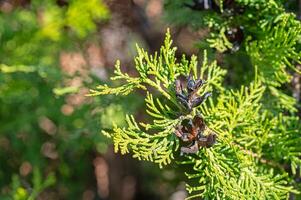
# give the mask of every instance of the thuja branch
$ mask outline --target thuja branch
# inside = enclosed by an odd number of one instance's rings
[[[191,173],[184,172],[188,179],[197,179],[199,181],[187,184],[187,190],[191,194],[190,198],[218,199],[269,199],[276,196],[283,198],[290,192],[297,192],[286,181],[287,174],[283,171],[269,172],[263,166],[258,164],[255,160],[262,159],[257,157],[263,150],[265,145],[269,145],[268,136],[280,132],[267,125],[268,118],[263,109],[261,101],[265,88],[258,80],[246,87],[242,86],[240,90],[229,90],[221,85],[226,71],[217,66],[216,62],[209,63],[205,51],[202,66],[198,68],[197,59],[194,55],[188,61],[184,55],[178,63],[175,54],[176,48],[171,46],[172,42],[168,31],[161,51],[153,56],[137,46],[138,55],[135,59],[135,66],[138,73],[138,77],[132,77],[125,73],[121,72],[119,61],[116,65],[115,75],[111,78],[121,86],[113,87],[105,85],[98,86],[95,90],[91,90],[91,95],[102,95],[106,94],[127,95],[135,89],[146,90],[145,103],[145,111],[154,120],[150,122],[137,122],[133,116],[126,116],[127,127],[120,127],[114,126],[113,130],[103,131],[106,136],[112,138],[116,153],[120,150],[121,154],[131,153],[135,159],[152,161],[163,167],[175,160],[178,165],[184,164],[192,167],[188,169]],[[150,93],[149,86],[154,88],[156,92]],[[291,156],[292,160],[296,163],[296,157]],[[273,153],[269,156],[273,159]],[[277,142],[274,138],[273,142]]]

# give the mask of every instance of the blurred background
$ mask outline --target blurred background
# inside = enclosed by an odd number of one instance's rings
[[[97,85],[108,81],[117,59],[121,61],[123,70],[133,75],[133,58],[136,54],[135,49],[136,43],[151,52],[159,49],[168,25],[163,18],[163,0],[84,0],[0,0],[0,199],[82,199],[86,200],[99,199],[116,199],[120,200],[143,199],[183,199],[186,195],[184,184],[172,169],[159,170],[157,165],[135,160],[128,156],[122,156],[114,153],[109,140],[99,133],[101,129],[110,129],[114,120],[119,125],[123,125],[125,113],[134,114],[143,118],[143,114],[139,112],[143,105],[138,93],[125,99],[110,96],[98,98],[85,97],[89,90]],[[204,33],[196,33],[186,28],[173,28],[172,32],[174,40],[179,47],[179,55],[183,52],[190,54],[198,52],[193,43]]]

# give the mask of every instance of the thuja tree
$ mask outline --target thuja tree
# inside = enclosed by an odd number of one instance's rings
[[[168,31],[160,52],[150,56],[143,48],[137,47],[138,54],[135,58],[135,66],[138,75],[134,77],[121,71],[120,62],[116,63],[115,76],[111,77],[119,85],[99,85],[96,89],[92,90],[90,95],[127,95],[137,89],[143,90],[145,95],[145,110],[149,117],[147,121],[139,122],[131,115],[126,116],[127,122],[127,127],[119,127],[115,125],[112,130],[103,130],[102,133],[113,140],[115,151],[124,154],[130,153],[137,159],[150,161],[158,164],[160,168],[168,165],[180,169],[180,173],[184,173],[186,177],[186,188],[189,193],[188,199],[198,198],[207,199],[286,199],[291,194],[297,194],[300,186],[294,179],[299,170],[301,149],[300,140],[300,122],[297,117],[285,115],[275,109],[269,109],[264,105],[266,100],[264,94],[268,88],[260,76],[259,70],[254,70],[253,80],[246,85],[235,89],[229,89],[223,85],[223,81],[227,71],[219,67],[215,61],[208,61],[206,51],[204,52],[202,64],[198,64],[198,60],[195,55],[188,59],[183,55],[181,60],[176,60],[176,48],[172,46],[171,36]],[[187,126],[187,131],[197,132],[197,139],[198,147],[196,151],[184,151],[188,149],[191,150],[191,141],[186,139],[192,134],[184,134],[183,126]],[[216,135],[210,144],[206,143],[210,134]],[[187,83],[183,85],[182,77],[188,77]],[[183,124],[188,120],[188,125]]]

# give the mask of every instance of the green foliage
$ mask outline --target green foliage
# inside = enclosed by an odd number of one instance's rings
[[[291,69],[297,72],[296,63],[300,63],[301,57],[300,49],[301,27],[301,23],[296,18],[295,14],[287,13],[281,0],[268,1],[246,0],[225,1],[221,1],[223,5],[220,6],[221,10],[193,10],[183,5],[190,1],[178,0],[165,0],[166,18],[175,25],[188,25],[198,30],[201,29],[209,28],[210,34],[204,39],[202,47],[214,48],[221,53],[228,53],[227,57],[233,56],[236,52],[229,53],[235,44],[230,42],[226,34],[227,31],[238,27],[242,28],[244,40],[240,46],[239,53],[247,55],[251,61],[255,72],[262,83],[268,86],[267,96],[278,105],[273,109],[285,109],[289,111],[296,111],[295,107],[296,103],[294,99],[289,97],[280,87],[290,82],[291,78]],[[197,20],[203,23],[196,23]]]
[[[109,15],[108,10],[102,1],[93,0],[85,1],[78,1],[76,0],[70,1],[68,6],[61,7],[56,4],[55,1],[45,1],[35,0],[30,5],[28,9],[17,8],[8,13],[0,13],[0,56],[2,64],[13,65],[26,65],[35,66],[39,68],[54,66],[58,64],[58,49],[67,49],[73,47],[81,43],[81,39],[83,39],[96,30],[96,21],[100,21],[108,19]],[[12,58],[19,58],[17,59],[10,59]]]
[[[98,19],[107,19],[108,17],[108,11],[106,7],[101,3],[97,0],[86,1],[74,0],[75,1],[71,1],[71,5],[69,7],[67,11],[66,24],[73,28],[78,35],[82,37],[87,35],[87,33],[96,29],[96,26],[94,22],[93,24],[93,20]]]
[[[53,174],[49,174],[45,179],[43,182],[41,175],[41,173],[36,167],[33,172],[32,183],[33,181],[33,187],[31,188],[32,192],[30,193],[28,192],[28,188],[24,188],[21,183],[20,177],[16,176],[18,175],[13,175],[12,180],[12,191],[13,189],[12,195],[11,197],[3,198],[5,199],[24,200],[32,200],[36,199],[39,193],[50,186],[54,185],[56,181],[55,177]]]
[[[280,114],[274,118],[270,120],[270,128],[273,132],[267,136],[267,142],[264,148],[269,148],[270,151],[263,152],[267,158],[271,159],[272,157],[276,162],[283,163],[290,163],[290,167],[293,174],[297,174],[297,171],[301,164],[300,160],[301,150],[301,142],[299,138],[300,134],[301,126],[300,120],[298,117],[290,116],[283,116],[283,114]],[[300,169],[298,172],[300,176]],[[278,149],[282,149],[281,151]]]
[[[56,41],[64,39],[64,27],[67,27],[74,31],[77,36],[81,38],[85,37],[91,32],[96,30],[95,20],[105,20],[109,18],[109,13],[107,8],[102,1],[94,0],[85,1],[75,0],[69,1],[67,7],[60,7],[51,1],[46,2],[37,0],[33,3],[35,7],[39,9],[43,9],[43,13],[41,26],[41,30],[40,34],[49,38]]]
[[[9,11],[0,13],[0,133],[0,199],[37,199],[41,193],[48,190],[66,191],[57,193],[59,199],[74,199],[82,195],[86,188],[88,183],[94,181],[91,166],[91,159],[87,155],[95,151],[104,152],[108,146],[103,136],[99,135],[99,130],[101,126],[100,111],[96,110],[91,115],[91,110],[100,104],[110,107],[117,102],[122,110],[126,108],[131,110],[131,105],[124,103],[120,103],[121,99],[114,102],[107,99],[96,99],[91,103],[86,102],[78,106],[71,105],[73,112],[65,115],[62,110],[64,106],[68,104],[67,99],[69,94],[76,95],[78,91],[90,84],[83,80],[83,85],[79,87],[66,86],[65,82],[75,77],[83,79],[78,75],[65,75],[59,66],[60,53],[68,51],[77,52],[82,51],[77,47],[87,41],[87,35],[91,39],[98,23],[108,18],[108,10],[101,0],[81,1],[69,1],[67,6],[58,6],[55,1],[43,1],[33,0],[24,7],[15,7]],[[119,125],[124,124],[123,114],[119,112],[112,118],[119,119]],[[52,127],[51,131],[43,129],[43,121]],[[27,163],[27,174],[22,174],[22,167],[23,163]],[[45,156],[45,147],[50,147],[49,151],[54,157]],[[92,74],[87,73],[90,80],[94,79]]]
[[[243,86],[239,89],[227,89],[222,84],[226,71],[217,66],[216,62],[209,62],[205,51],[202,66],[198,68],[196,55],[187,60],[184,55],[179,63],[175,56],[176,48],[171,46],[170,32],[167,32],[164,43],[159,52],[151,55],[137,46],[138,54],[135,59],[135,65],[139,77],[133,77],[121,72],[118,62],[113,80],[122,80],[126,83],[115,87],[104,85],[98,86],[96,90],[91,90],[91,95],[104,95],[108,94],[125,95],[139,88],[145,90],[146,113],[153,119],[152,123],[137,122],[133,116],[127,116],[127,127],[122,127],[115,125],[112,131],[101,131],[113,140],[116,153],[120,150],[121,154],[132,153],[133,157],[142,160],[146,160],[156,163],[161,167],[170,163],[186,167],[180,172],[185,174],[188,180],[186,188],[190,194],[189,199],[195,198],[212,199],[287,199],[290,192],[298,193],[293,187],[295,183],[282,166],[287,164],[292,166],[292,175],[296,174],[297,167],[300,163],[300,142],[295,137],[300,137],[299,126],[300,119],[294,117],[293,121],[285,120],[282,115],[266,108],[263,103],[266,86],[261,79],[257,78],[247,86]],[[196,113],[201,113],[210,129],[215,131],[218,135],[218,142],[211,148],[202,148],[194,155],[179,156],[180,140],[174,135],[175,127],[185,119],[192,119]],[[197,78],[205,79],[207,83],[200,92],[200,95],[208,91],[213,91],[213,98],[195,109],[189,114],[184,115],[175,95],[175,80],[182,75],[187,76],[191,72]]]

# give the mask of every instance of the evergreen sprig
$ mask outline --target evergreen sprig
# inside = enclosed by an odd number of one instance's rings
[[[171,36],[168,30],[163,46],[158,54],[150,55],[145,51],[137,46],[138,55],[135,59],[135,65],[139,77],[131,77],[125,73],[121,72],[119,62],[116,66],[115,75],[112,79],[126,82],[117,87],[99,86],[95,90],[91,90],[91,96],[108,94],[125,95],[139,88],[145,90],[146,113],[154,120],[150,123],[146,122],[138,123],[133,116],[126,115],[127,127],[114,127],[112,131],[101,131],[113,140],[115,152],[119,151],[123,154],[130,153],[139,160],[146,160],[157,163],[161,167],[172,162],[181,166],[184,165],[188,167],[184,172],[189,180],[186,188],[190,194],[189,198],[218,199],[286,199],[290,192],[298,192],[293,188],[291,179],[283,166],[287,164],[293,166],[292,171],[296,174],[296,168],[300,163],[298,142],[294,141],[298,134],[295,124],[281,124],[284,118],[275,116],[270,110],[266,110],[262,101],[266,87],[262,80],[257,78],[248,87],[243,86],[238,90],[224,88],[222,84],[226,71],[217,66],[216,62],[209,63],[205,51],[202,66],[198,68],[196,55],[187,60],[184,55],[178,63],[175,54],[176,48],[172,46]],[[209,128],[218,134],[217,144],[210,148],[202,148],[195,154],[180,156],[179,147],[181,143],[175,133],[175,127],[185,119],[191,119],[197,114],[201,114]],[[190,113],[184,114],[181,105],[176,99],[175,80],[181,76],[188,76],[190,73],[195,78],[205,79],[207,83],[198,93],[203,94],[209,91],[213,91],[213,98],[196,108]],[[283,142],[282,137],[288,138],[287,142]],[[151,86],[156,90],[150,90]],[[296,122],[300,119],[296,118]]]

